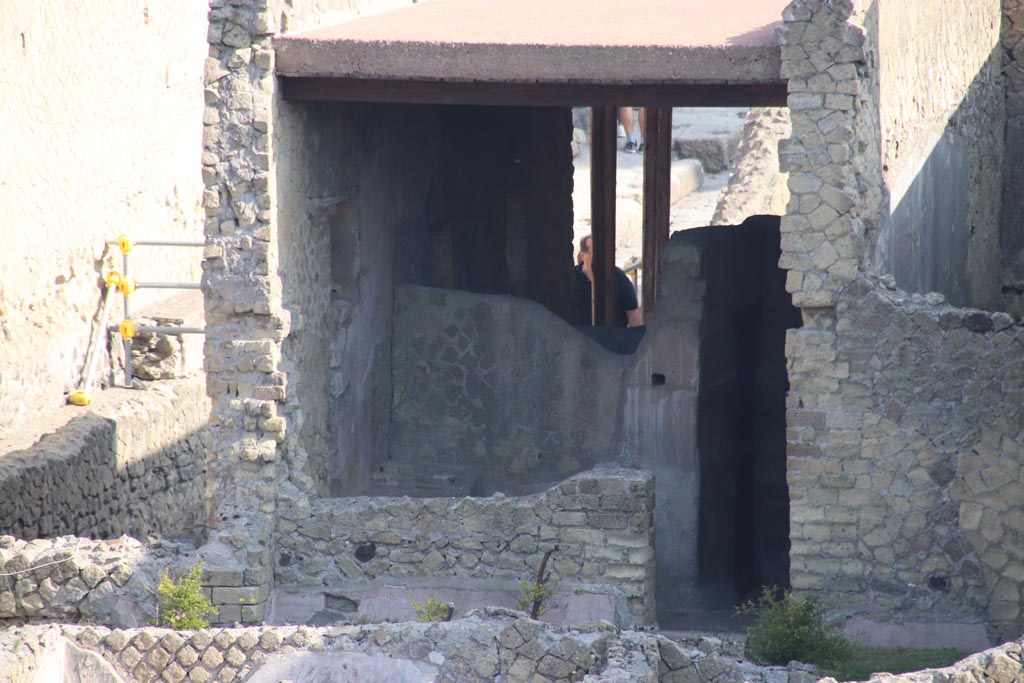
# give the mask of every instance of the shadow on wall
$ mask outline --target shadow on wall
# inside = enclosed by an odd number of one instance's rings
[[[206,538],[204,430],[207,410],[193,408],[194,402],[204,407],[202,381],[192,381],[193,386],[177,381],[173,399],[165,395],[141,408],[133,392],[124,389],[105,392],[104,400],[122,408],[112,418],[92,411],[76,418],[54,433],[46,435],[30,448],[5,454],[0,461],[0,535],[9,534],[24,540],[71,535],[112,539],[125,534],[144,540],[150,534],[186,539],[197,544]],[[134,409],[124,410],[123,402],[135,402]],[[192,426],[182,434],[182,425]]]
[[[659,300],[637,352],[629,357],[609,352],[537,304],[520,299],[406,285],[397,287],[392,344],[393,394],[390,457],[375,468],[376,495],[428,497],[533,493],[602,462],[646,468],[656,474],[657,573],[659,610],[667,612],[708,607],[707,591],[723,583],[722,607],[764,583],[788,583],[788,498],[785,467],[785,330],[801,323],[785,289],[785,272],[779,269],[779,217],[754,217],[741,226],[708,228],[676,233],[666,251]],[[698,572],[706,585],[698,591]]]
[[[876,269],[892,275],[900,288],[913,293],[941,292],[952,305],[994,310],[1000,308],[1001,278],[1000,208],[1003,197],[1002,171],[1005,111],[1002,91],[999,85],[1002,49],[998,44],[971,84],[967,94],[941,130],[918,132],[918,138],[933,137],[918,151],[903,152],[903,169],[895,178],[885,181],[894,203],[883,219],[874,249]],[[1012,225],[1003,220],[1002,246],[1015,251],[1006,255],[1012,259],[1019,255],[1022,240],[1019,221]],[[883,140],[883,148],[911,147],[917,140]]]
[[[395,288],[394,334],[392,341],[393,392],[390,456],[374,470],[377,495],[447,496],[454,495],[486,496],[500,491],[511,496],[535,492],[596,464],[616,461],[621,437],[621,394],[626,361],[586,338],[539,304],[508,296],[492,296],[406,285]]]

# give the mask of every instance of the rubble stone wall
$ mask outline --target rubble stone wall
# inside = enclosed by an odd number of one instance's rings
[[[912,96],[938,87],[898,61],[909,56],[903,51],[884,52],[893,36],[879,36],[879,25],[908,34],[878,17],[890,4],[869,3],[856,18],[849,0],[796,0],[785,12],[783,72],[789,79],[793,137],[780,145],[780,165],[788,172],[792,197],[782,224],[782,266],[790,271],[786,285],[802,312],[804,327],[788,332],[788,477],[791,505],[791,583],[796,590],[819,592],[847,613],[863,611],[909,619],[986,622],[1000,635],[1017,635],[1022,625],[1019,609],[1021,540],[1015,513],[1024,496],[1015,480],[1022,424],[1016,409],[1021,384],[1014,350],[1020,347],[1020,330],[1009,316],[947,306],[941,294],[909,295],[896,289],[899,279],[871,277],[875,242],[888,217],[887,198],[873,188],[882,187],[883,154],[895,154],[891,144],[917,131],[933,131],[934,117],[915,118],[907,111],[902,132],[877,113],[888,104],[878,98],[897,82]],[[988,30],[962,33],[981,8],[977,3],[942,4],[951,9],[949,42],[968,56],[964,73],[944,74],[943,103],[948,90],[971,102],[976,76],[982,75],[981,95],[989,95],[984,48],[990,38]],[[979,130],[977,155],[998,155],[987,130]],[[960,68],[958,60],[944,59],[945,68]],[[902,75],[889,82],[878,70]],[[952,113],[943,107],[933,117]]]
[[[83,618],[121,626],[146,624],[146,616],[153,617],[157,613],[154,592],[156,571],[148,574],[142,567],[146,559],[146,550],[137,540],[126,537],[107,542],[72,536],[27,542],[3,535],[0,539],[0,619],[26,620],[45,619],[76,622]]]
[[[299,674],[317,671],[357,670],[368,676],[399,673],[403,680],[478,683],[500,680],[517,683],[540,680],[562,683],[585,680],[589,683],[711,683],[724,680],[742,680],[751,683],[812,683],[818,679],[812,668],[795,662],[786,667],[758,667],[738,659],[734,644],[708,636],[676,642],[651,634],[617,630],[606,624],[584,624],[571,629],[555,628],[510,610],[488,609],[451,623],[411,623],[313,628],[301,626],[218,629],[178,632],[154,628],[113,630],[99,626],[34,626],[19,628],[0,635],[0,674],[13,683],[33,683],[57,654],[73,652],[72,663],[99,656],[129,683],[232,681],[248,680],[260,683],[300,678]],[[939,683],[949,680],[1014,680],[1022,665],[1022,645],[1009,643],[970,656],[947,668],[885,677],[894,683]]]
[[[721,193],[710,225],[736,225],[753,215],[784,215],[789,196],[786,173],[779,173],[778,142],[790,136],[789,110],[784,107],[750,108],[745,115],[743,133],[736,156],[735,168],[730,173],[728,185]]]
[[[0,202],[3,206],[5,253],[0,262],[0,432],[13,431],[38,412],[58,408],[80,380],[90,336],[99,321],[104,277],[112,268],[121,271],[120,251],[103,243],[124,233],[135,239],[197,240],[202,238],[201,185],[198,170],[202,130],[202,68],[205,51],[206,18],[203,3],[181,0],[160,3],[74,0],[55,6],[37,3],[5,3],[0,12],[0,77],[6,92],[0,107],[4,161],[0,170]],[[133,271],[137,279],[196,282],[201,274],[196,249],[140,247],[134,253]],[[156,289],[135,294],[137,306],[164,297]],[[97,377],[104,378],[105,354]],[[118,300],[113,319],[121,315]]]
[[[816,677],[801,664],[784,667],[757,667],[736,659],[734,646],[715,638],[693,639],[680,644],[652,634],[618,630],[606,623],[592,623],[566,629],[531,620],[512,610],[484,609],[454,622],[386,624],[313,628],[303,626],[218,629],[178,632],[154,628],[115,630],[97,626],[30,626],[0,635],[0,674],[13,683],[31,683],[47,663],[66,653],[72,665],[99,656],[129,683],[232,681],[274,682],[347,671],[349,675],[378,680],[399,675],[403,681],[438,681],[442,683],[488,683],[495,680],[522,683],[541,680],[562,683],[585,680],[594,683],[674,683],[678,682],[707,683],[724,680],[743,680],[752,683],[812,683]],[[1020,660],[1019,647],[986,652],[969,660],[972,671]]]
[[[303,146],[276,85],[272,40],[274,33],[302,29],[321,21],[339,21],[363,11],[407,3],[331,0],[299,4],[276,0],[211,0],[206,64],[202,170],[206,244],[203,279],[206,310],[207,390],[212,402],[211,475],[208,514],[217,534],[247,557],[245,571],[261,575],[267,583],[259,595],[269,594],[271,529],[279,488],[285,484],[306,495],[324,491],[325,460],[311,462],[300,438],[325,415],[323,378],[290,376],[297,366],[282,358],[282,346],[291,331],[293,312],[300,329],[303,324],[301,305],[324,294],[295,292],[287,303],[282,298],[281,265],[316,265],[308,280],[322,280],[324,266],[299,245],[281,247],[295,225],[282,226],[282,220],[295,218],[278,199],[290,186],[281,180],[275,159]],[[251,619],[261,618],[265,600],[247,606]],[[325,236],[314,233],[307,248],[321,248]],[[322,321],[319,313],[306,310],[311,326]],[[300,403],[309,414],[296,414]]]
[[[542,494],[521,497],[459,498],[372,498],[320,499],[305,507],[283,508],[278,530],[275,576],[278,586],[338,586],[346,582],[460,578],[460,586],[487,579],[505,579],[513,590],[535,574],[545,552],[556,544],[559,548],[550,563],[553,575],[566,580],[564,588],[589,585],[607,586],[622,599],[626,620],[631,624],[647,624],[654,619],[654,479],[640,470],[600,469],[575,476]]]
[[[202,535],[206,467],[203,443],[209,408],[202,378],[165,381],[142,392],[119,390],[115,398],[42,438],[31,447],[4,454],[0,461],[0,532],[28,540],[70,534],[106,538],[129,534],[143,539],[149,534],[175,535],[179,534]]]

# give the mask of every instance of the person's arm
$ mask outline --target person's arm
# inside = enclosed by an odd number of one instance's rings
[[[627,320],[627,327],[635,327],[644,325],[644,317],[641,309],[637,308],[632,310],[626,310],[625,312]]]

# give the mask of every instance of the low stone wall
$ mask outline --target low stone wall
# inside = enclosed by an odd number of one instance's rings
[[[153,384],[145,391],[116,390],[97,398],[94,408],[27,448],[0,455],[0,532],[27,540],[68,534],[111,539],[126,533],[143,539],[147,534],[197,534],[204,519],[205,459],[202,440],[210,409],[201,377]]]
[[[284,680],[312,680],[312,675],[346,670],[355,677],[362,673],[376,680],[407,680],[446,683],[534,682],[641,683],[717,683],[742,680],[751,683],[812,683],[816,678],[801,665],[759,668],[736,659],[731,645],[710,637],[679,644],[647,633],[620,632],[609,624],[599,622],[568,629],[555,628],[510,610],[486,609],[454,622],[385,624],[325,628],[293,627],[266,627],[175,632],[163,629],[112,630],[94,626],[27,627],[0,633],[0,677],[12,683],[38,683],[40,670],[62,652],[73,651],[77,660],[101,658],[129,683],[192,683],[248,681],[263,683]]]
[[[519,580],[533,580],[546,549],[559,546],[549,565],[553,576],[565,579],[560,588],[598,586],[623,601],[625,622],[644,625],[654,619],[654,480],[649,473],[635,470],[601,469],[576,476],[542,494],[520,497],[410,499],[400,498],[320,499],[307,505],[282,503],[275,563],[276,586],[338,586],[347,582],[361,583],[420,578],[428,582],[457,578],[464,589],[481,580],[503,580],[517,590]]]
[[[266,558],[252,557],[229,546],[211,542],[197,550],[188,544],[156,539],[147,546],[128,536],[110,540],[95,540],[72,536],[46,540],[25,541],[4,535],[0,540],[0,618],[23,622],[40,620],[89,621],[116,627],[136,627],[153,622],[158,613],[155,591],[160,576],[165,570],[176,579],[197,563],[202,563],[204,592],[218,610],[212,621],[223,624],[260,622],[270,593],[270,582]]]
[[[139,569],[147,562],[147,552],[142,544],[128,536],[112,541],[95,541],[70,536],[52,540],[19,541],[10,536],[2,536],[0,540],[0,618],[21,620],[46,619],[77,621],[83,617],[106,623],[139,625],[146,623],[145,614],[156,615],[156,602],[153,593],[155,572]]]

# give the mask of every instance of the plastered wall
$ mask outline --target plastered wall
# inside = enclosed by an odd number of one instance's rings
[[[73,0],[59,3],[4,3],[0,10],[0,118],[5,122],[0,133],[0,200],[5,248],[0,260],[0,432],[14,428],[28,416],[60,405],[80,378],[90,332],[99,314],[103,277],[112,265],[111,250],[103,242],[126,232],[136,239],[200,239],[201,233],[199,158],[202,142],[202,78],[207,16],[203,3],[179,0],[169,2]],[[199,256],[195,250],[140,248],[134,261],[139,279],[199,281]]]
[[[976,2],[876,2],[863,17],[868,34],[869,73],[872,80],[877,79],[883,178],[889,204],[875,248],[876,270],[894,275],[900,288],[915,292],[939,291],[956,305],[995,308],[1000,304],[1000,207],[1005,107],[1001,76],[1002,49],[1000,43],[1002,9],[999,0]]]
[[[450,290],[405,286],[396,289],[393,353],[394,380],[391,451],[375,476],[379,488],[390,493],[429,496],[465,494],[490,495],[497,491],[510,495],[533,491],[598,463],[618,459],[622,416],[622,387],[626,366],[623,357],[605,350],[537,304],[510,297],[484,296]]]

